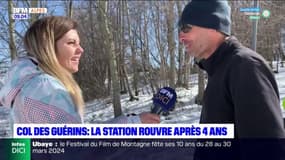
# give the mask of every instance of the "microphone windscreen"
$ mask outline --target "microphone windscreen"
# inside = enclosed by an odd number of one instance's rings
[[[170,110],[174,109],[177,97],[175,90],[169,87],[164,87],[160,89],[159,89],[157,93],[153,96],[152,101],[153,99],[153,107],[151,111],[151,113],[160,114],[162,112],[168,112]]]

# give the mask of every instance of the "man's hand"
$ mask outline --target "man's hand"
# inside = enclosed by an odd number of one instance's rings
[[[159,115],[145,112],[144,112],[139,115],[139,116],[142,123],[152,124],[156,123],[160,123],[160,117]]]

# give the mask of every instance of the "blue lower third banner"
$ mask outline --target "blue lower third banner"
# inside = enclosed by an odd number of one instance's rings
[[[13,135],[14,138],[50,138],[55,139],[64,138],[101,139],[103,138],[108,139],[134,139],[138,138],[147,139],[163,139],[167,138],[178,139],[187,139],[191,138],[196,139],[203,139],[212,138],[217,139],[234,138],[234,124],[158,124],[160,125],[154,124],[48,124],[50,125],[42,124],[14,124]]]
[[[165,160],[247,160],[285,160],[285,139],[243,139],[239,140],[233,139],[0,139],[0,148],[1,160],[73,160],[92,160],[96,159],[101,160],[116,160],[120,159],[129,160],[158,160],[156,159]]]

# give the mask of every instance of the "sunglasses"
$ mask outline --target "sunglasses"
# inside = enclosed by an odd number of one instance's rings
[[[187,33],[191,31],[193,26],[189,24],[182,24],[179,29],[179,33],[180,32],[182,31],[183,33]]]

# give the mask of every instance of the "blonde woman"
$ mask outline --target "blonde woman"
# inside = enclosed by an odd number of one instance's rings
[[[12,108],[12,119],[14,123],[82,123],[84,104],[80,88],[73,78],[72,74],[78,71],[79,62],[84,50],[80,44],[80,39],[77,30],[77,23],[70,18],[58,16],[50,16],[35,21],[27,31],[24,37],[24,46],[28,53],[26,57],[15,60],[6,76],[4,85],[0,92],[0,101],[3,105]],[[129,117],[121,116],[111,121],[113,123],[159,123],[159,116],[148,113],[143,113],[138,116],[133,116]]]

